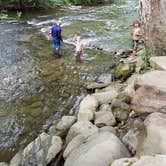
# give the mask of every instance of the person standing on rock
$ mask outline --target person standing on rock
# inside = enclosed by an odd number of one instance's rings
[[[61,27],[60,24],[61,26],[61,21],[57,21],[52,27],[51,29],[51,33],[50,31],[52,38],[55,50],[55,54],[57,57],[61,57],[60,52],[61,43],[63,42],[62,36],[61,33],[62,29],[61,31]]]

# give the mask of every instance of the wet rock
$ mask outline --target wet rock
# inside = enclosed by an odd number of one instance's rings
[[[85,143],[81,145],[70,154],[66,160],[64,166],[89,166],[108,166],[110,162],[114,161],[113,160],[128,156],[129,157],[130,155],[127,149],[115,135],[109,132],[100,132],[102,133],[98,133],[88,138]]]
[[[120,101],[121,100],[116,99],[115,98],[112,102],[111,106],[112,112],[115,118],[119,121],[123,121],[127,119],[129,115],[130,111],[130,107],[129,105],[125,103]]]
[[[66,136],[68,131],[72,125],[76,122],[76,117],[74,116],[63,116],[59,122],[54,126],[51,126],[50,130],[49,131],[50,134],[53,135],[57,135],[62,137]]]
[[[104,111],[100,111],[102,112],[96,112],[95,115],[95,121],[94,122],[97,127],[110,126],[114,126],[116,123],[116,121],[112,113],[113,112]]]
[[[99,103],[100,104],[107,104],[111,103],[112,99],[117,95],[117,91],[115,89],[107,92],[105,92],[95,93],[91,95],[96,98],[96,99]]]
[[[92,95],[88,95],[81,101],[80,106],[78,113],[78,121],[85,120],[93,120],[94,116],[94,111],[95,113],[97,106],[98,108],[98,102],[95,97],[91,96]]]
[[[116,160],[108,166],[165,166],[166,164],[166,156],[164,155],[156,155],[154,156],[142,156],[139,158],[133,157],[135,158],[124,158]]]
[[[45,133],[40,134],[35,140],[26,146],[25,148],[22,152],[18,152],[13,158],[10,163],[10,166],[30,165],[33,166],[46,166],[60,151],[62,147],[62,141],[60,137],[55,136],[51,136]]]
[[[67,158],[70,153],[75,149],[79,147],[80,145],[84,143],[85,139],[85,137],[84,136],[80,134],[81,135],[78,135],[71,140],[65,149],[63,155],[64,158]]]
[[[166,93],[163,92],[157,89],[149,87],[140,87],[136,92],[132,100],[131,105],[132,103],[132,108],[135,112],[140,113],[144,113],[161,112],[166,113]]]
[[[118,79],[120,79],[124,81],[125,80],[135,71],[135,65],[134,64],[126,63],[122,63],[122,61],[116,69],[115,72],[115,77]]]
[[[98,132],[98,128],[90,122],[88,121],[79,121],[73,125],[70,129],[66,138],[66,142],[68,143],[76,136],[80,134],[86,138]]]
[[[149,115],[144,122],[144,123],[146,127],[146,136],[143,142],[142,147],[141,155],[147,155],[162,154],[166,154],[165,137],[166,139],[166,115],[161,113],[153,113]]]

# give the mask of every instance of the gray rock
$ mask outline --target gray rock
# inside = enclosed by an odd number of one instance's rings
[[[96,112],[95,115],[95,122],[94,120],[95,125],[99,127],[108,126],[114,126],[116,123],[116,121],[112,113],[113,112],[106,111],[102,111],[100,112]]]
[[[76,122],[76,117],[74,116],[63,116],[59,123],[58,123],[56,127],[58,131],[59,130],[63,130],[68,129]]]
[[[106,73],[101,75],[100,75],[97,80],[98,80],[98,82],[108,83],[112,82],[112,74],[108,74]]]
[[[116,129],[114,127],[110,126],[106,126],[99,128],[99,132],[110,132],[114,134],[115,136],[117,134]]]
[[[76,149],[72,152],[66,160],[64,166],[108,166],[110,162],[111,162],[116,159],[118,159],[124,157],[129,157],[130,155],[127,149],[115,135],[109,132],[103,132],[96,134],[88,138],[85,143],[81,145]]]
[[[117,92],[114,88],[114,90],[106,92],[95,93],[91,95],[96,98],[96,99],[99,103],[100,104],[107,104],[111,103],[112,99],[117,95]]]
[[[107,104],[102,104],[99,109],[99,111],[107,111],[111,112],[112,110],[111,109],[111,105]]]
[[[94,119],[94,111],[95,113],[97,106],[98,108],[98,102],[95,97],[91,96],[92,95],[88,95],[81,101],[80,106],[78,113],[78,121],[85,120],[89,120],[89,121]]]
[[[140,113],[147,113],[158,112],[162,112],[166,113],[166,93],[163,92],[159,90],[152,87],[148,87],[144,86],[146,87],[140,87],[136,92],[132,100],[131,105],[132,103],[132,108],[135,112]],[[165,85],[166,87],[166,84]]]
[[[133,153],[131,154],[135,154],[135,153],[137,149],[138,142],[139,136],[139,131],[135,130],[137,131],[135,131],[131,129],[131,130],[128,131],[126,135],[122,138],[123,143],[127,146],[125,147],[129,147],[127,148]]]
[[[162,154],[166,155],[166,140],[165,142],[166,134],[166,114],[158,113],[152,113],[152,114],[148,116],[144,122],[144,123],[146,127],[147,136],[146,136],[142,145],[142,153],[140,154],[145,155]]]
[[[150,62],[153,68],[161,70],[166,70],[166,56],[159,56],[155,57],[152,57],[150,58]]]
[[[142,156],[139,158],[133,157],[135,158],[124,158],[116,160],[111,164],[108,166],[165,166],[166,164],[166,156],[164,155],[156,155],[154,156]]]
[[[99,89],[107,87],[109,84],[110,83],[99,83],[93,82],[87,85],[87,89],[91,90],[90,89],[92,90],[95,89]]]
[[[112,112],[114,116],[118,121],[122,121],[127,119],[129,115],[130,111],[130,109],[129,105],[125,103],[120,101],[121,100],[115,99],[112,101],[112,105],[111,106]]]
[[[98,132],[98,128],[90,122],[88,121],[79,121],[73,125],[70,129],[66,138],[66,142],[68,143],[76,136],[80,134],[86,138]]]
[[[26,146],[25,149],[14,156],[10,163],[10,166],[17,166],[24,165],[29,166],[27,165],[36,166],[46,166],[60,151],[62,147],[62,141],[60,137],[55,136],[51,136],[45,133],[40,134],[35,140]]]
[[[72,139],[67,146],[64,151],[63,156],[65,158],[69,157],[68,156],[71,152],[82,144],[84,143],[85,139],[85,137],[81,135],[78,135]]]

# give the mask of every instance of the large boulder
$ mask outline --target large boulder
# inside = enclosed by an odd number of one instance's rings
[[[98,128],[90,122],[88,121],[79,121],[73,125],[70,129],[66,138],[66,142],[68,143],[76,136],[80,134],[86,138],[98,132]]]
[[[148,116],[144,122],[144,123],[146,127],[146,136],[142,144],[141,153],[143,155],[163,154],[165,154],[166,156],[166,140],[165,142],[166,134],[166,115],[161,113],[152,113],[152,114]]]
[[[88,95],[81,101],[80,106],[78,113],[78,121],[85,120],[93,120],[94,116],[94,111],[95,113],[97,106],[98,108],[98,102],[97,100],[94,96]]]
[[[127,149],[115,135],[109,132],[103,132],[96,134],[88,138],[85,143],[80,146],[72,152],[66,160],[64,166],[108,166],[110,162],[114,161],[113,160],[121,158],[127,156],[125,157],[130,156],[130,155]]]
[[[132,111],[133,110],[138,113],[147,113],[158,112],[162,112],[166,113],[166,93],[164,93],[157,89],[152,88],[154,87],[149,87],[143,86],[145,87],[140,87],[136,92],[133,98],[131,103],[132,107]]]
[[[95,122],[94,120],[95,125],[99,127],[108,126],[114,126],[116,122],[116,121],[112,113],[113,112],[105,111],[99,111],[101,112],[96,112],[95,115]]]
[[[56,156],[60,151],[62,147],[62,141],[60,137],[56,136],[51,136],[45,133],[43,133],[37,137],[34,141],[27,145],[23,151],[18,152],[13,158],[10,163],[10,166],[18,166],[22,165],[31,166],[46,166],[52,159],[56,157]]]
[[[156,71],[153,71],[146,73],[137,79],[136,83],[136,87],[138,88],[142,86],[146,87],[150,87],[161,92],[162,92],[166,93],[166,71],[154,70]]]
[[[132,102],[132,107],[134,111],[142,113],[147,112],[149,113],[154,112],[166,112],[166,71],[153,71],[148,73],[147,73],[138,78],[135,84],[137,89],[133,99]]]
[[[154,156],[142,156],[139,158],[133,157],[135,158],[124,158],[116,160],[108,166],[165,166],[166,164],[166,156],[164,155],[156,155]]]
[[[105,92],[95,93],[91,95],[96,98],[96,99],[99,103],[100,105],[103,104],[107,104],[111,103],[112,99],[117,95],[117,91],[114,89],[110,90],[112,91]]]

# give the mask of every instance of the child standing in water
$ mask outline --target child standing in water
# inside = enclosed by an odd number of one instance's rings
[[[136,55],[137,49],[139,42],[139,41],[142,36],[142,34],[140,26],[140,22],[136,20],[135,22],[134,20],[133,26],[134,28],[132,34],[131,32],[132,38],[132,48],[133,50],[132,57],[135,57]]]
[[[83,56],[83,44],[80,36],[76,36],[75,39],[75,47],[76,45],[75,51],[76,61],[81,61],[81,57]]]

